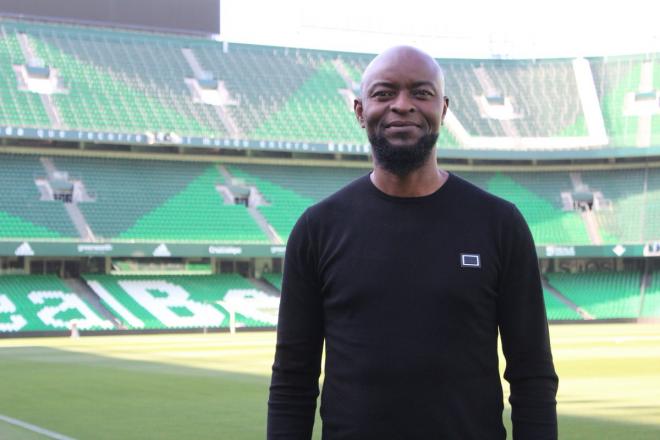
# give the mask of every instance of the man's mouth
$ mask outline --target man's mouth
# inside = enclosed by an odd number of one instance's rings
[[[411,121],[393,121],[391,122],[386,124],[385,126],[386,128],[397,127],[416,127],[419,125]]]

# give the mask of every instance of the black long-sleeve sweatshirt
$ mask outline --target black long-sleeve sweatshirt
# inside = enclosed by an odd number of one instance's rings
[[[557,439],[556,402],[557,379],[552,359],[537,259],[530,231],[516,207],[451,174],[445,184],[431,195],[411,198],[393,197],[379,191],[366,175],[304,212],[291,233],[286,251],[275,360],[269,397],[268,439],[310,439],[314,420],[323,343],[326,349],[325,376],[321,401],[323,439],[388,440],[438,439],[475,440],[506,439],[502,418],[503,395],[498,367],[498,329],[506,361],[505,378],[510,384],[514,440]]]

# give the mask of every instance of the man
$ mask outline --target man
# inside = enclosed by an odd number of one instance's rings
[[[437,169],[435,145],[449,102],[444,95],[444,80],[438,64],[428,55],[412,47],[394,47],[375,58],[363,74],[360,97],[354,103],[356,117],[367,133],[373,152],[374,170],[306,211],[298,221],[287,243],[277,343],[269,401],[268,439],[310,439],[314,420],[323,341],[327,350],[321,408],[323,439],[390,440],[432,439],[485,440],[507,438],[502,422],[503,396],[498,367],[497,341],[499,328],[507,364],[504,376],[510,384],[514,440],[557,439],[556,408],[557,377],[553,366],[539,272],[532,237],[519,211],[510,203],[489,194],[454,175]]]

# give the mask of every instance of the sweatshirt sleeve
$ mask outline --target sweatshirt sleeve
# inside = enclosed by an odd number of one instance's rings
[[[498,322],[506,364],[504,378],[510,383],[510,395],[509,399],[512,409],[513,440],[557,440],[556,396],[558,379],[554,368],[550,345],[547,321],[537,257],[532,235],[521,213],[513,206],[508,222],[503,227],[500,249],[502,253],[502,268],[498,304]]]
[[[286,248],[282,289],[277,330],[277,340],[275,358],[272,371],[268,409],[267,436],[268,440],[309,440],[312,435],[317,399],[319,392],[319,379],[323,338],[322,308],[320,286],[318,279],[316,259],[313,253],[313,242],[310,237],[306,212],[298,221],[291,232]]]

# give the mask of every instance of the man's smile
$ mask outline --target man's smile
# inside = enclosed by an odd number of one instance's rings
[[[385,128],[392,128],[411,127],[419,127],[419,124],[417,124],[411,121],[393,121],[385,124]]]

